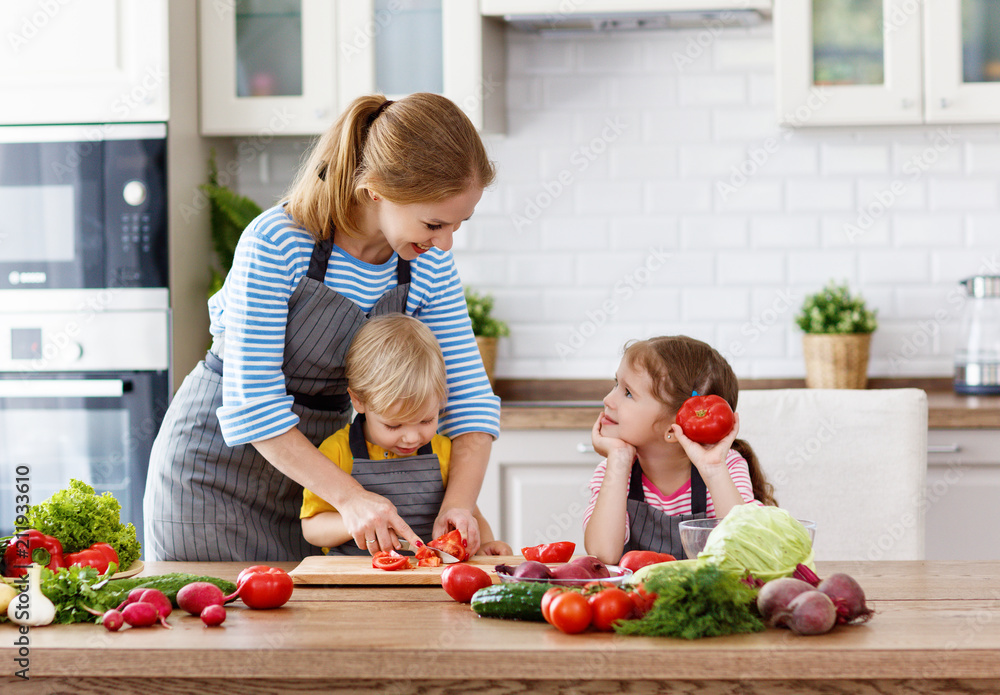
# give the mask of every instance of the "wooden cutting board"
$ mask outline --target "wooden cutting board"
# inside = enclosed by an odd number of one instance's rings
[[[289,572],[295,582],[301,584],[350,585],[440,585],[441,572],[450,565],[442,565],[438,567],[421,567],[406,570],[388,571],[373,568],[370,556],[309,556],[301,561],[299,565]],[[500,583],[493,566],[500,564],[516,566],[525,560],[522,556],[493,556],[477,555],[464,563],[481,567],[492,577],[494,583]]]

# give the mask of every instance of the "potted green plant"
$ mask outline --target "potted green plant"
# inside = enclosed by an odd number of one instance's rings
[[[866,384],[871,335],[877,328],[876,310],[869,309],[861,296],[852,295],[846,283],[839,285],[831,280],[822,290],[806,296],[795,321],[803,331],[803,351],[806,368],[806,386],[810,388],[864,388]]]
[[[485,369],[491,385],[494,383],[494,372],[497,350],[497,343],[499,338],[509,335],[509,329],[508,324],[492,316],[494,304],[494,298],[487,294],[480,294],[466,287],[465,297],[474,335],[475,335]]]
[[[210,222],[212,239],[216,254],[217,265],[211,267],[212,276],[208,296],[215,294],[222,286],[226,276],[232,265],[236,245],[242,233],[251,221],[261,214],[262,208],[252,200],[219,183],[215,152],[213,148],[210,155],[208,183],[198,186],[208,197],[210,208]]]

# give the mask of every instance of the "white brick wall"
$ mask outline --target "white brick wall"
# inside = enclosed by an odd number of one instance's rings
[[[484,197],[455,252],[464,283],[495,294],[498,315],[511,324],[512,336],[500,342],[499,377],[611,377],[624,343],[631,338],[682,332],[713,342],[745,378],[803,376],[800,333],[792,320],[804,295],[832,278],[849,281],[880,313],[869,373],[878,376],[949,376],[961,318],[948,298],[964,276],[1000,270],[1000,126],[778,129],[773,114],[774,85],[772,31],[767,27],[725,30],[705,45],[696,30],[544,37],[508,32],[508,133],[486,139],[500,172],[499,182]],[[305,143],[275,140],[269,166],[244,167],[239,189],[264,204],[281,193]]]

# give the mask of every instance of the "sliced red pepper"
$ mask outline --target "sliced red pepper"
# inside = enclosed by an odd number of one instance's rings
[[[410,568],[409,557],[400,554],[394,551],[379,551],[372,556],[372,566],[376,569],[391,571]]]
[[[10,540],[4,553],[4,558],[6,566],[6,576],[17,577],[25,575],[29,566],[33,563],[37,563],[54,571],[67,565],[63,555],[63,548],[61,542],[54,537],[45,535],[35,529],[28,529],[13,536]]]
[[[549,563],[569,562],[572,558],[576,543],[567,541],[561,541],[552,543],[522,548],[521,551],[526,560]]]

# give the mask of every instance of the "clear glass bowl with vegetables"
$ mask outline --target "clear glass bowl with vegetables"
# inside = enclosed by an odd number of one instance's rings
[[[688,558],[696,558],[705,548],[712,533],[722,520],[717,518],[702,519],[683,521],[679,523],[680,540]],[[817,526],[816,522],[809,520],[795,519],[804,528],[811,544],[814,540]]]
[[[568,586],[582,586],[590,582],[599,581],[611,584],[623,584],[632,576],[632,571],[615,565],[607,565],[591,555],[575,558],[565,563],[549,564],[527,560],[516,566],[504,565],[496,565],[495,571],[501,582],[540,582]]]

